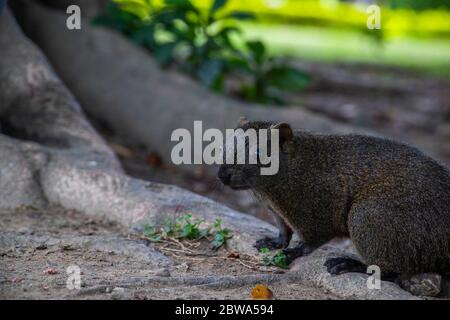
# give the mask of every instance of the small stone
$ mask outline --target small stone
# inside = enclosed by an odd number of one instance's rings
[[[111,293],[111,289],[112,288],[108,287],[105,289],[105,293]]]
[[[164,277],[169,277],[171,276],[170,272],[168,268],[161,268],[163,269],[156,270],[154,274],[155,276]]]
[[[125,300],[127,299],[127,295],[125,289],[125,288],[120,287],[116,287],[112,290],[111,295],[111,299],[114,300]]]
[[[399,282],[400,286],[405,290],[417,296],[427,296],[434,297],[438,295],[441,291],[441,285],[442,279],[441,275],[432,273],[425,273],[412,276],[399,278]]]

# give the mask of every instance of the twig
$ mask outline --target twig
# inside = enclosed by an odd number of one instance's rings
[[[188,256],[200,256],[211,257],[215,257],[218,255],[213,255],[205,253],[189,251],[176,249],[172,248],[165,247],[160,249],[174,252],[181,253],[182,253]]]

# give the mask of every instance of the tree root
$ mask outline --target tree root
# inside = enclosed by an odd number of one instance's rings
[[[115,287],[133,288],[149,286],[155,287],[156,286],[165,288],[174,287],[184,288],[197,287],[201,289],[216,290],[222,290],[252,285],[261,284],[289,283],[302,282],[305,280],[300,273],[288,273],[284,274],[259,274],[239,276],[191,276],[169,277],[133,277],[126,281],[116,282],[101,284],[97,284],[87,288],[82,288],[76,295],[90,295],[100,293],[104,293],[108,288],[111,289]]]
[[[5,48],[0,58],[0,78],[2,82],[0,93],[0,119],[5,130],[0,135],[0,143],[5,151],[0,152],[0,162],[3,168],[11,168],[2,172],[4,178],[0,180],[0,208],[15,208],[21,205],[29,205],[41,208],[47,204],[56,204],[68,209],[74,209],[92,216],[106,218],[116,221],[138,232],[141,224],[162,221],[169,215],[173,216],[189,212],[212,223],[219,216],[226,227],[234,231],[234,236],[230,243],[234,248],[249,252],[254,250],[250,244],[263,234],[269,234],[274,231],[273,227],[249,216],[243,215],[210,200],[176,187],[160,185],[131,178],[124,174],[114,154],[85,118],[78,103],[53,72],[43,54],[23,35],[10,12],[6,9],[0,17],[0,47]],[[180,205],[184,208],[184,212],[179,212]]]

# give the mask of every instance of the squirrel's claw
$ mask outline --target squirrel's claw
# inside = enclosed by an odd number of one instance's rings
[[[327,259],[324,265],[329,273],[333,275],[338,275],[351,272],[362,273],[366,273],[367,269],[366,265],[359,261],[348,257],[340,257],[336,258],[331,258]]]
[[[292,248],[287,248],[283,250],[283,252],[286,258],[286,262],[288,265],[297,258],[308,255],[309,254],[314,251],[315,248],[304,243],[305,242],[300,242],[298,245]]]

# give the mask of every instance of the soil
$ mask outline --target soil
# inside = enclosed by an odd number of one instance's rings
[[[132,242],[142,243],[142,239],[138,239],[128,234],[127,230],[111,222],[87,218],[80,213],[54,208],[43,211],[30,208],[22,208],[16,212],[4,211],[0,213],[0,299],[250,299],[250,293],[253,285],[240,285],[222,289],[172,284],[169,279],[179,279],[183,277],[200,277],[239,276],[258,273],[280,273],[281,269],[263,266],[253,257],[242,257],[236,258],[224,249],[213,251],[207,241],[182,244],[203,253],[199,256],[189,256],[178,247],[164,243],[155,245],[157,251],[163,252],[175,261],[172,266],[159,268],[129,252],[118,253],[113,250],[93,248],[88,246],[70,245],[72,239],[79,237],[92,237],[92,243],[113,236],[122,237]],[[288,284],[279,283],[269,286],[273,293],[275,299],[337,299],[337,297],[321,290],[296,283]],[[68,278],[67,268],[73,265],[79,266],[81,271],[81,290],[69,290],[66,286]],[[18,235],[31,239],[40,238],[39,242],[11,243],[11,238],[17,239]],[[146,279],[162,274],[161,279],[168,279],[168,283],[145,283]],[[54,241],[63,239],[63,244]],[[147,241],[146,245],[154,246]],[[133,282],[132,278],[140,281]]]

